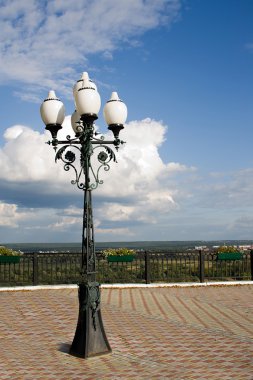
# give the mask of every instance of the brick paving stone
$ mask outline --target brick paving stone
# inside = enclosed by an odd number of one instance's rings
[[[68,352],[75,330],[78,312],[77,289],[39,289],[32,291],[0,291],[0,379],[27,380],[80,380],[154,379],[159,380],[253,380],[253,284],[243,286],[191,288],[150,288],[102,289],[102,311],[105,328],[112,350],[111,354],[86,360],[70,356]]]

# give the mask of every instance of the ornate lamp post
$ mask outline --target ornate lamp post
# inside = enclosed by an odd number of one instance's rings
[[[88,73],[83,73],[82,77],[75,85],[73,91],[76,109],[71,118],[72,127],[75,133],[75,138],[66,135],[66,140],[57,140],[57,133],[62,127],[65,115],[64,105],[56,96],[54,91],[50,91],[48,96],[41,105],[41,117],[47,128],[51,133],[53,139],[47,143],[52,145],[56,152],[55,161],[62,160],[66,171],[73,169],[74,179],[70,182],[84,192],[82,239],[82,252],[79,291],[79,315],[75,335],[70,350],[71,354],[80,357],[87,358],[91,356],[104,354],[111,351],[103,325],[100,307],[100,285],[96,280],[96,261],[92,207],[92,191],[104,182],[98,178],[101,169],[108,171],[110,161],[116,161],[116,156],[111,146],[117,149],[124,142],[119,139],[119,131],[123,129],[127,116],[127,107],[118,97],[117,93],[113,92],[111,98],[104,107],[104,116],[109,128],[113,133],[115,139],[107,141],[95,131],[94,122],[97,118],[101,103],[100,96],[95,85],[89,78]],[[95,169],[91,162],[92,156],[97,158],[96,162],[97,168]]]

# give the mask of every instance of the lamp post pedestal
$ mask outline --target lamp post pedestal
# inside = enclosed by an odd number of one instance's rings
[[[100,284],[96,282],[91,282],[89,283],[83,283],[79,284],[79,315],[75,335],[70,350],[70,354],[79,357],[86,358],[98,355],[106,354],[112,352],[104,330],[100,306]]]

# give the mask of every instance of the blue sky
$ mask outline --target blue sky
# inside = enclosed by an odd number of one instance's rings
[[[104,184],[93,193],[96,241],[252,239],[253,222],[252,211],[253,167],[252,148],[253,132],[253,2],[249,0],[124,0],[116,2],[111,0],[71,1],[0,0],[0,97],[0,242],[63,242],[80,241],[82,210],[82,194],[70,184],[71,178],[60,165],[54,164],[54,151],[44,143],[49,137],[40,118],[39,107],[50,89],[54,89],[66,106],[66,116],[62,138],[71,130],[69,116],[73,111],[72,86],[86,70],[96,83],[104,105],[113,90],[117,91],[128,107],[128,120],[121,137],[128,142],[118,153],[118,164],[103,176]],[[97,124],[102,133],[107,133],[101,110]]]

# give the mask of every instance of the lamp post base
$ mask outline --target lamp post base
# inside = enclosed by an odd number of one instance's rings
[[[96,282],[79,283],[79,315],[75,335],[70,350],[70,354],[78,357],[85,358],[110,353],[111,349],[104,330],[100,307],[100,285]]]

